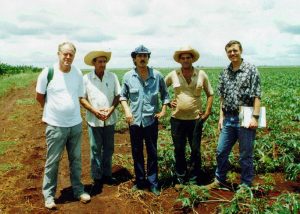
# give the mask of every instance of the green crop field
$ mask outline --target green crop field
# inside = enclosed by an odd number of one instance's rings
[[[236,211],[240,209],[237,204],[241,206],[247,205],[247,209],[252,213],[261,213],[263,209],[265,213],[286,213],[286,207],[292,208],[291,214],[300,212],[300,202],[299,193],[287,193],[283,194],[271,205],[260,199],[253,199],[252,190],[259,188],[266,191],[274,189],[274,180],[271,173],[278,172],[284,173],[286,180],[299,180],[300,170],[300,67],[259,67],[261,77],[262,91],[262,96],[261,105],[266,107],[267,115],[267,128],[258,129],[255,143],[254,158],[255,171],[265,183],[258,184],[251,189],[245,187],[236,192],[234,197],[229,205],[222,206],[222,210],[226,213],[233,213],[229,211]],[[209,77],[215,93],[212,114],[206,122],[204,126],[203,136],[201,146],[202,163],[204,172],[212,178],[216,165],[215,155],[219,133],[217,129],[219,110],[219,98],[217,94],[218,78],[221,68],[203,68]],[[160,122],[163,128],[159,132],[158,148],[159,164],[159,177],[162,182],[162,186],[169,186],[174,173],[174,160],[173,147],[170,132],[170,110],[169,108],[167,114]],[[10,67],[7,65],[0,67],[2,74],[0,76],[0,97],[9,92],[11,88],[25,87],[29,84],[36,80],[39,69],[35,69],[18,72],[18,67]],[[196,202],[208,200],[209,193],[201,187],[191,185],[181,190],[178,199],[186,207],[193,207]],[[230,156],[231,170],[228,177],[229,181],[236,180],[239,170],[238,151],[236,146]],[[132,167],[130,160],[126,155],[119,155],[118,158],[114,158],[114,164],[120,164],[129,168]],[[119,104],[119,120],[116,126],[116,130],[122,130],[127,128],[121,107]],[[15,143],[0,142],[0,155],[4,153],[9,146],[14,146]],[[108,69],[116,73],[121,83],[123,74],[130,69]],[[33,99],[18,100],[18,105],[29,105],[35,102]],[[164,76],[173,69],[170,68],[158,69]],[[3,71],[3,67],[8,67],[12,70],[9,72]],[[172,88],[169,88],[170,95],[173,96]],[[203,93],[203,106],[205,106],[205,98]],[[82,73],[88,73],[87,69]],[[16,72],[12,71],[16,68]]]

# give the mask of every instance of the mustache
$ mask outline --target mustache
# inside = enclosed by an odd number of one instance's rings
[[[145,60],[141,60],[141,63],[145,63]]]

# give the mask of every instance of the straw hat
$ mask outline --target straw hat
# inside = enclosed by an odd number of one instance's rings
[[[99,51],[92,51],[88,53],[84,58],[84,60],[85,64],[93,66],[94,64],[93,65],[93,60],[98,57],[105,57],[108,63],[109,59],[110,61],[111,56],[111,52]]]
[[[186,53],[191,54],[193,57],[192,62],[196,62],[199,59],[200,55],[198,51],[189,46],[184,47],[180,48],[180,50],[176,51],[175,52],[173,56],[174,60],[179,63],[180,63],[179,60],[180,55]]]

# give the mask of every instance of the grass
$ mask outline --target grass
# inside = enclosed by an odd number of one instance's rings
[[[28,73],[24,73],[13,75],[1,75],[0,78],[0,97],[4,96],[4,95],[12,89],[24,88],[31,84],[31,83],[37,79],[38,73],[34,73],[30,72]]]
[[[32,98],[26,98],[22,99],[18,99],[16,102],[17,105],[32,105],[36,103],[36,100]]]
[[[18,142],[12,141],[0,141],[0,155],[3,155],[7,149],[11,146],[16,144]]]
[[[19,169],[23,166],[21,164],[17,164],[5,163],[1,163],[0,166],[0,173],[9,171],[13,169]]]

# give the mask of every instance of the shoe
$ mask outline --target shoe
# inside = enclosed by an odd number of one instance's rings
[[[150,190],[154,195],[159,196],[160,196],[160,190],[156,187],[151,187]]]
[[[137,192],[135,191],[143,190],[143,188],[139,187],[136,183],[131,189],[132,192]]]
[[[189,179],[189,184],[197,184],[197,176],[194,176]]]
[[[215,180],[211,183],[205,186],[208,190],[220,188],[221,186],[221,181],[220,183],[217,179],[213,179]]]
[[[102,179],[103,184],[113,185],[117,184],[117,179],[111,176],[104,176]]]
[[[45,202],[45,207],[48,209],[53,210],[57,208],[55,203],[53,199]]]
[[[101,193],[102,191],[103,185],[101,180],[99,179],[95,179],[90,192],[91,195],[95,195]]]
[[[226,191],[230,191],[233,190],[231,186],[226,182],[221,182],[216,179],[215,179],[213,183],[212,181],[212,183],[205,186],[208,190],[215,189],[221,189]]]
[[[85,204],[86,203],[90,202],[91,198],[89,194],[85,193],[83,193],[79,196],[79,200],[83,203]]]
[[[184,178],[178,177],[176,179],[176,183],[182,185],[185,183]]]

